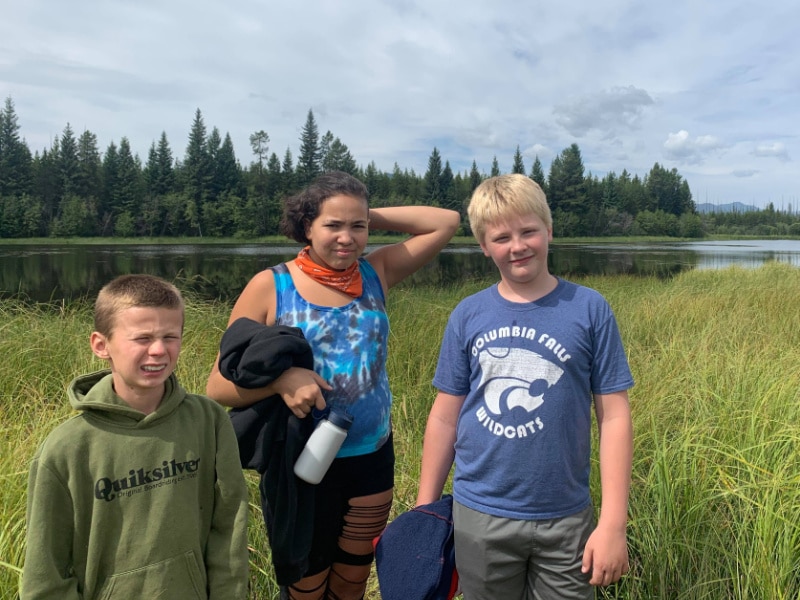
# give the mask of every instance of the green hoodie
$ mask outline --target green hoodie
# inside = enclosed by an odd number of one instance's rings
[[[29,478],[27,516],[27,544],[20,599],[86,600],[95,599],[241,599],[247,597],[247,494],[232,426],[224,409],[204,396],[188,394],[171,375],[160,407],[148,416],[132,408],[113,392],[111,373],[103,371],[76,378],[69,386],[70,405],[83,412],[53,430],[34,456]]]

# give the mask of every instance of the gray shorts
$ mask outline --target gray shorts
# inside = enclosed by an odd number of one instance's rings
[[[592,505],[576,514],[561,518],[535,521],[519,520],[492,516],[476,511],[454,502],[453,510],[456,563],[465,600],[589,600],[594,598],[594,588],[588,582],[591,575],[581,573],[581,565],[585,544],[595,525]]]

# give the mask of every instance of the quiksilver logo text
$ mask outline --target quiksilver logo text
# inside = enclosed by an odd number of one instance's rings
[[[195,473],[199,467],[200,458],[181,462],[173,459],[169,461],[162,461],[161,466],[147,470],[143,468],[131,469],[126,477],[115,479],[104,477],[97,480],[94,487],[95,498],[99,500],[112,501],[124,492],[130,493],[140,491],[144,488],[164,484],[183,476]]]

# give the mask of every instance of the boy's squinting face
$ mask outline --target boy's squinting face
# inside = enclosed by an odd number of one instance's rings
[[[491,258],[497,266],[504,281],[515,284],[535,284],[548,278],[549,274],[547,263],[549,243],[552,239],[552,230],[547,227],[541,218],[534,214],[528,214],[520,217],[491,224],[486,227],[481,247],[485,255]]]
[[[146,307],[133,307],[120,311],[115,318],[115,325],[111,335],[107,337],[97,332],[92,333],[90,341],[93,352],[100,358],[108,360],[113,375],[115,392],[125,401],[137,407],[147,402],[159,402],[164,392],[164,384],[176,367],[182,343],[183,313],[181,309]]]

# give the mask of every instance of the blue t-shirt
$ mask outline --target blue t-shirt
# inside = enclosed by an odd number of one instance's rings
[[[589,486],[592,395],[626,390],[634,384],[613,312],[603,297],[597,291],[559,279],[554,291],[535,302],[517,303],[503,299],[495,285],[462,300],[449,317],[433,383],[438,390],[465,398],[457,423],[453,493],[456,500],[469,508],[495,516],[531,520],[558,518],[574,514],[590,504]]]
[[[379,277],[368,261],[362,258],[359,263],[363,284],[362,295],[342,307],[319,306],[306,301],[298,292],[285,263],[273,267],[276,289],[276,324],[301,328],[312,350],[314,358],[314,370],[334,388],[330,391],[322,391],[328,407],[353,416],[352,425],[337,457],[344,457],[368,454],[380,448],[389,436],[391,427],[390,416],[392,399],[386,369],[386,364],[389,324],[385,309],[384,293]]]

